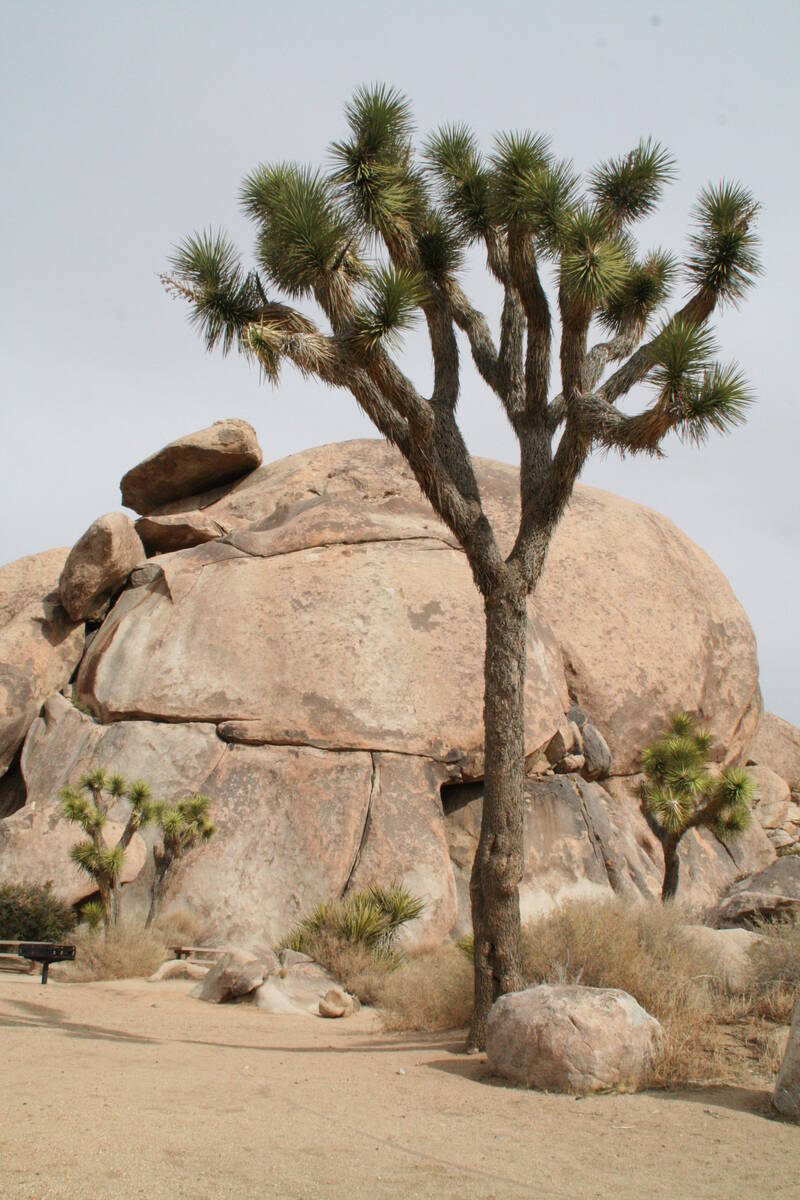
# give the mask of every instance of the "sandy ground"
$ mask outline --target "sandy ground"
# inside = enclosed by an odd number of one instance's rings
[[[39,985],[37,977],[5,974],[0,975],[0,1196],[5,1200],[148,1197],[387,1200],[395,1198],[585,1200],[707,1200],[740,1197],[797,1199],[800,1194],[800,1130],[771,1116],[767,1093],[734,1088],[574,1099],[509,1089],[489,1078],[484,1060],[461,1056],[459,1040],[437,1035],[384,1035],[371,1013],[340,1021],[271,1016],[244,1005],[214,1007],[188,997],[189,984],[132,982]]]

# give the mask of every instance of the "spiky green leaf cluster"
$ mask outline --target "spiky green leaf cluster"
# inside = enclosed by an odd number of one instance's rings
[[[743,768],[731,767],[724,770],[714,784],[713,795],[715,806],[714,817],[710,824],[712,831],[721,839],[742,834],[752,822],[752,804],[755,798],[756,788],[753,776]]]
[[[651,139],[642,141],[626,155],[608,160],[594,169],[590,177],[590,187],[599,211],[608,217],[617,226],[643,218],[653,211],[661,195],[664,186],[675,178],[675,162],[666,149]]]
[[[387,886],[374,884],[362,890],[350,893],[344,898],[320,903],[296,927],[282,945],[306,953],[313,950],[314,939],[322,935],[350,944],[363,946],[375,955],[390,960],[396,957],[393,945],[397,934],[404,925],[420,916],[424,908],[424,901],[411,895],[399,882],[394,881]]]
[[[659,404],[671,427],[686,441],[700,443],[713,431],[724,433],[743,423],[753,399],[751,390],[744,376],[735,364],[722,365],[713,360],[716,344],[713,335],[706,327],[674,319],[662,329],[655,341],[650,381],[658,390]]]
[[[564,221],[561,236],[561,283],[567,294],[589,308],[607,304],[623,290],[629,278],[631,268],[628,245],[612,234],[607,221],[596,209],[581,206]]]
[[[161,830],[165,851],[171,859],[179,858],[198,842],[210,840],[216,830],[209,816],[211,801],[207,796],[197,793],[174,804],[159,803],[153,806],[153,818]]]
[[[677,260],[667,252],[657,250],[649,253],[640,264],[634,261],[629,264],[627,276],[623,284],[611,297],[599,314],[601,324],[610,331],[616,333],[632,327],[644,328],[650,318],[668,299],[678,272]]]
[[[396,88],[381,84],[359,88],[344,110],[351,133],[350,139],[333,143],[331,150],[335,165],[332,181],[353,221],[373,234],[388,239],[396,237],[399,231],[410,233],[424,218],[427,206],[421,174],[413,168],[411,138],[413,127],[410,104]]]
[[[235,345],[239,345],[243,330],[257,316],[262,298],[257,275],[243,271],[238,251],[221,231],[206,230],[189,236],[174,248],[169,260],[171,278],[165,278],[165,286],[180,289],[181,284],[191,302],[191,321],[199,330],[209,351],[220,345],[224,355]]]
[[[290,164],[280,164],[274,167],[264,167],[246,180],[242,192],[244,206],[259,222],[257,253],[260,265],[276,286],[292,297],[309,296],[328,277],[340,268],[349,278],[359,278],[361,271],[354,228],[339,207],[331,184],[319,171]]]
[[[424,277],[420,274],[392,266],[381,266],[372,272],[367,284],[365,300],[355,309],[352,325],[352,337],[362,352],[368,353],[383,345],[390,345],[397,342],[399,336],[413,324],[416,311],[428,294]]]
[[[759,206],[750,191],[739,184],[724,181],[718,185],[711,185],[702,191],[694,213],[696,229],[690,240],[692,252],[687,264],[687,274],[696,287],[709,293],[721,302],[736,303],[746,294],[762,270],[759,254],[759,241],[754,228]]]
[[[708,731],[698,728],[693,717],[684,711],[674,714],[665,733],[644,750],[641,759],[642,768],[647,778],[641,794],[646,811],[666,835],[680,837],[691,824],[704,824],[721,837],[733,836],[746,828],[750,820],[750,805],[754,797],[755,786],[752,776],[742,768],[727,768],[714,778],[707,769],[706,760],[713,743],[713,737]]]
[[[475,134],[465,125],[444,125],[426,139],[422,150],[428,173],[437,185],[444,210],[467,243],[473,243],[486,234],[490,227],[490,174],[482,159]]]
[[[101,877],[113,883],[119,879],[124,861],[124,851],[119,847],[112,847],[99,845],[93,840],[78,841],[70,848],[69,855],[73,862],[90,877],[97,879]]]

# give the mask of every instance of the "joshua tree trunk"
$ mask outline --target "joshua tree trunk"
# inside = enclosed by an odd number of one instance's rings
[[[151,896],[151,901],[145,924],[145,929],[150,927],[161,904],[166,884],[166,880],[171,860],[167,855],[155,853],[155,872]]]
[[[662,841],[664,860],[664,877],[661,896],[662,901],[673,900],[677,894],[680,864],[678,852],[678,838],[668,837]]]
[[[113,896],[111,882],[104,878],[97,878],[100,901],[103,912],[103,917],[104,927],[107,933],[112,920],[112,912]]]
[[[493,1002],[498,996],[524,987],[520,955],[520,918],[518,888],[522,875],[522,835],[524,767],[524,688],[526,659],[527,589],[516,571],[485,600],[486,634],[484,718],[485,722],[485,780],[481,832],[470,883],[474,940],[475,1001],[467,1048],[472,1053],[485,1046],[486,1022]]]

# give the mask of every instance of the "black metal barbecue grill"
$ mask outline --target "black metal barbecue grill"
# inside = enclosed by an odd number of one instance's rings
[[[47,942],[31,942],[1,941],[0,950],[7,948],[10,952],[35,963],[41,963],[42,968],[41,979],[42,986],[47,983],[49,965],[54,962],[69,961],[74,960],[76,956],[76,948],[74,944],[59,944]]]

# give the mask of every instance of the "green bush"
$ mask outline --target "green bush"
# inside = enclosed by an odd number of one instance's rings
[[[424,907],[424,902],[408,893],[400,884],[394,882],[386,886],[374,884],[360,891],[351,893],[344,898],[320,903],[295,928],[280,946],[311,954],[314,943],[321,935],[345,944],[361,946],[377,957],[394,958],[393,944],[400,928],[420,915]]]
[[[60,900],[52,891],[52,884],[49,880],[45,885],[29,883],[9,884],[0,885],[0,939],[7,940],[60,942],[74,929],[76,922],[72,908]]]

